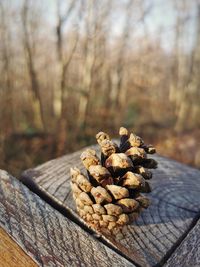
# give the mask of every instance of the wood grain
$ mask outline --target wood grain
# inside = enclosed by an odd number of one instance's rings
[[[196,267],[200,266],[200,220],[199,220],[196,225],[190,232],[187,236],[183,241],[176,251],[175,251],[167,262],[165,266],[166,267],[176,266],[183,267]]]
[[[33,193],[26,187],[14,178],[4,171],[0,171],[0,225],[23,249],[27,253],[41,266],[75,266],[98,266],[102,267],[109,266],[135,266],[112,250],[84,231],[78,226],[55,210]]]
[[[180,242],[197,218],[200,207],[200,171],[160,156],[153,157],[158,161],[159,165],[158,169],[154,171],[154,176],[151,183],[154,191],[150,194],[152,204],[149,209],[145,211],[135,223],[125,229],[122,240],[111,240],[112,245],[120,250],[133,260],[142,266],[152,266],[162,264],[167,258],[173,250]],[[74,217],[78,218],[72,197],[69,183],[70,179],[69,170],[71,166],[77,166],[83,169],[79,158],[81,151],[80,151],[48,162],[33,169],[28,170],[22,174],[22,181],[29,186],[31,181],[37,185],[34,190],[47,196],[47,201],[58,201],[67,210],[72,212]],[[103,238],[108,239],[105,235]],[[94,148],[98,150],[96,146]]]
[[[0,227],[0,266],[3,267],[28,267],[34,267],[38,266],[21,248],[14,240],[12,240],[10,236]]]

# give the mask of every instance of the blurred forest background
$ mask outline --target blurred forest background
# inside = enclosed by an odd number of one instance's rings
[[[113,136],[117,135],[119,126],[125,126],[156,146],[159,153],[200,168],[200,25],[200,1],[196,0],[52,0],[45,1],[34,0],[0,0],[0,163],[0,167],[18,175],[23,170],[95,142],[94,135],[100,130],[106,131]]]

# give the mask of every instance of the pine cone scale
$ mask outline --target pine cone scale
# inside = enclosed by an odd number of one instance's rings
[[[88,177],[82,174],[78,168],[71,168],[71,187],[79,215],[92,227],[102,232],[109,233],[116,233],[125,225],[136,219],[141,211],[150,205],[149,199],[140,193],[151,193],[151,188],[147,180],[152,179],[152,174],[148,169],[157,168],[157,161],[147,158],[147,154],[152,154],[156,152],[155,148],[151,145],[145,145],[142,139],[134,134],[128,134],[127,128],[121,127],[119,132],[120,136],[120,143],[119,147],[110,139],[109,135],[103,132],[99,132],[96,136],[97,141],[101,148],[101,161],[97,156],[95,151],[91,149],[86,149],[81,155],[82,162],[88,173]]]

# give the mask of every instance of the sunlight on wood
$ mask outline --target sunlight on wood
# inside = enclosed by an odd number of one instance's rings
[[[3,267],[34,267],[38,266],[19,246],[13,239],[11,239],[9,235],[0,227],[0,266]]]

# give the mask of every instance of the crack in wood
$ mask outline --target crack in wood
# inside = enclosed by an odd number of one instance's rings
[[[126,255],[130,253],[127,251],[123,254],[124,248],[123,246],[120,251],[119,249],[118,249],[112,244],[116,241],[112,240],[111,242],[107,239],[102,236],[98,235],[94,230],[87,226],[87,225],[84,221],[80,220],[79,215],[75,216],[73,212],[68,208],[63,206],[62,203],[55,199],[32,180],[28,175],[28,178],[25,174],[20,177],[20,182],[21,182],[26,186],[33,192],[59,212],[64,216],[66,217],[75,223],[79,226],[89,234],[93,235],[93,237],[97,239],[105,245],[107,246],[124,258],[135,265],[137,267],[142,267],[138,263],[132,260],[132,258]]]
[[[197,213],[196,217],[193,220],[190,226],[189,227],[184,233],[177,241],[172,247],[161,260],[159,264],[154,265],[154,267],[160,267],[165,265],[165,264],[170,258],[175,251],[176,253],[176,251],[184,240],[185,240],[190,232],[195,226],[200,218],[200,213]]]
[[[124,257],[131,261],[138,266],[162,266],[185,237],[192,228],[196,221],[199,210],[200,198],[198,192],[200,188],[200,172],[194,169],[179,163],[157,155],[155,160],[159,161],[159,168],[155,171],[155,175],[152,181],[153,189],[151,196],[153,202],[149,209],[142,214],[135,224],[127,227],[127,232],[124,236],[125,239],[119,242],[112,240],[108,240],[105,236],[98,237],[100,241],[108,246]],[[64,156],[62,158],[56,159],[39,166],[32,170],[28,170],[23,173],[20,180],[41,197],[51,205],[92,235],[97,234],[85,224],[79,217],[75,211],[75,207],[71,196],[69,183],[70,179],[69,173],[69,169],[72,165],[76,165],[80,166],[80,150],[70,155]],[[189,197],[186,196],[189,191]]]
[[[24,185],[4,171],[0,170],[0,225],[27,254],[32,258],[41,266],[59,266],[57,267],[66,266],[84,266],[93,267],[95,262],[97,267],[109,267],[111,261],[114,266],[136,266],[136,265],[127,260],[111,249],[95,239],[80,227],[66,217],[63,217],[60,213],[45,202],[37,195],[32,192]],[[63,246],[59,245],[63,242]],[[58,226],[59,221],[60,228]]]

